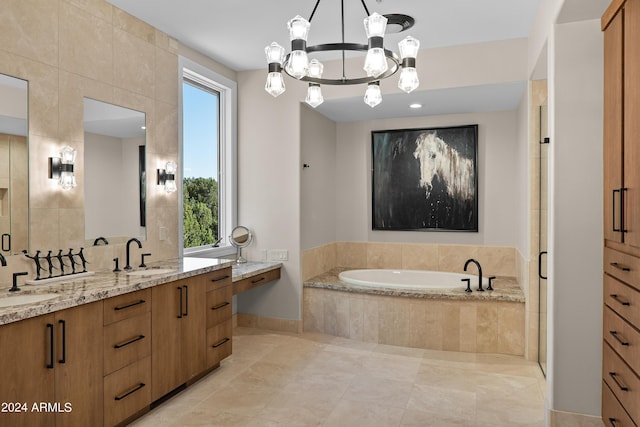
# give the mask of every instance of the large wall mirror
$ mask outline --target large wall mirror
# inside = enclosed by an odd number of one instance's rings
[[[1,239],[0,252],[6,255],[18,253],[23,250],[28,249],[28,235],[29,225],[28,204],[29,200],[28,189],[28,81],[0,74],[0,231]]]
[[[84,97],[84,137],[85,239],[92,244],[98,237],[103,237],[110,243],[121,243],[132,237],[146,240],[146,173],[145,146],[146,120],[145,113]]]

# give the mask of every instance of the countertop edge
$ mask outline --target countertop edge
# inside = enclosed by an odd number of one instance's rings
[[[160,275],[138,276],[130,276],[125,272],[97,271],[95,275],[76,279],[70,276],[68,281],[41,285],[21,285],[22,290],[15,296],[39,294],[60,294],[60,296],[43,302],[10,306],[0,308],[0,326],[70,308],[145,289],[182,279],[208,273],[222,269],[232,267],[233,281],[237,281],[272,270],[283,267],[281,262],[248,262],[239,266],[234,260],[214,259],[209,259],[210,265],[206,265],[208,259],[197,259],[185,257],[150,263],[148,268],[171,268],[177,270],[172,272]],[[185,269],[185,263],[187,259],[203,266],[196,266]],[[14,296],[7,296],[8,287],[0,292],[6,299]]]

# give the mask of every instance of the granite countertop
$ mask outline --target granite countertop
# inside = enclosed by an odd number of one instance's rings
[[[381,287],[373,288],[347,283],[339,279],[339,272],[351,270],[355,268],[335,268],[324,273],[314,277],[304,282],[304,287],[326,289],[345,292],[360,293],[375,295],[432,299],[465,300],[473,301],[478,300],[484,300],[518,302],[525,302],[524,294],[516,279],[512,277],[497,277],[493,282],[494,291],[476,292],[477,284],[472,286],[473,292],[469,293],[464,291],[464,286],[454,289],[415,289],[407,290]]]
[[[136,275],[130,275],[125,271],[117,273],[110,271],[98,271],[89,276],[77,277],[70,275],[65,279],[51,283],[32,285],[22,284],[20,292],[9,292],[10,285],[0,288],[0,303],[6,303],[7,299],[23,296],[45,294],[49,294],[53,297],[41,302],[17,305],[0,306],[0,325],[18,321],[92,302],[151,287],[232,266],[233,282],[267,271],[282,267],[280,262],[248,262],[237,266],[233,260],[224,259],[185,257],[149,263],[147,270],[162,269],[166,271],[162,274]]]

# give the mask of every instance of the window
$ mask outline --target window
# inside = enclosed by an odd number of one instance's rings
[[[218,256],[235,252],[228,242],[228,236],[236,221],[236,117],[236,88],[235,83],[185,58],[181,58],[182,67],[181,98],[181,152],[182,166],[179,172],[182,179],[181,193],[181,231],[183,254],[191,256]]]

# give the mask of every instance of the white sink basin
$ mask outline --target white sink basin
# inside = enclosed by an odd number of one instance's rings
[[[127,273],[127,275],[134,276],[143,276],[162,275],[172,273],[176,271],[175,269],[161,268],[148,268],[150,269],[132,271]]]
[[[60,296],[60,294],[53,294],[47,293],[45,294],[34,294],[14,295],[6,297],[0,298],[0,308],[22,305],[29,304],[33,304],[43,302]]]

